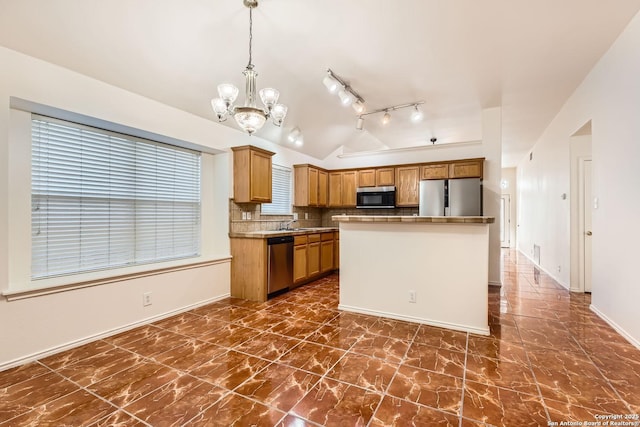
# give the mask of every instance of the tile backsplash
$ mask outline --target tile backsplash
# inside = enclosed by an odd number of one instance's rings
[[[403,215],[410,216],[418,214],[418,208],[374,209],[334,208],[293,207],[293,213],[298,213],[298,221],[292,224],[290,228],[329,227],[338,227],[338,223],[331,220],[332,215]],[[230,232],[270,231],[279,229],[283,224],[293,219],[293,215],[274,215],[261,213],[261,204],[247,203],[236,203],[230,198],[229,207]],[[243,213],[251,218],[243,220]]]
[[[283,215],[261,214],[261,204],[245,203],[236,203],[230,198],[229,207],[230,232],[270,231],[279,229],[283,224],[293,219],[293,215]],[[322,226],[322,209],[309,207],[293,207],[293,213],[298,213],[298,221],[292,224],[290,228],[299,228],[318,227]],[[243,219],[243,212],[251,217],[249,219]]]

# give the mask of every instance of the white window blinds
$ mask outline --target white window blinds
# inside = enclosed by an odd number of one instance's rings
[[[184,149],[85,126],[34,115],[32,122],[32,278],[35,279],[199,256],[200,250],[200,153]]]
[[[272,203],[263,203],[261,209],[261,213],[266,214],[291,214],[292,209],[291,196],[291,169],[286,167],[274,164],[272,167]]]

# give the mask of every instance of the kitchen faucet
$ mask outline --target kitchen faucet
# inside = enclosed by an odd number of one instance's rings
[[[285,223],[281,223],[280,225],[280,229],[283,230],[289,230],[290,225],[295,222],[297,222],[297,219],[293,219],[289,221],[288,221]]]

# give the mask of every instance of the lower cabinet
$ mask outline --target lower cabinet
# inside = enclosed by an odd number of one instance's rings
[[[307,254],[308,250],[307,245],[307,235],[302,236],[295,236],[294,240],[293,259],[293,278],[294,286],[303,282],[307,279]]]
[[[307,273],[308,279],[316,275],[320,274],[320,241],[317,242],[309,243],[307,249]]]
[[[333,233],[326,233],[321,235],[321,273],[325,273],[330,271],[334,269],[334,240]]]

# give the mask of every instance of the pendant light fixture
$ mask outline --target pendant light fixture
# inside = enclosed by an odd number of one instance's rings
[[[279,96],[279,91],[273,88],[266,88],[259,91],[260,97],[265,109],[256,107],[256,80],[257,74],[252,63],[252,10],[258,6],[258,0],[243,0],[244,5],[249,9],[249,62],[243,73],[245,77],[245,101],[244,106],[233,106],[240,90],[233,85],[226,83],[217,86],[219,97],[211,101],[212,107],[217,116],[219,122],[225,121],[228,116],[233,116],[240,128],[250,135],[262,128],[268,118],[271,118],[274,125],[281,126],[287,113],[287,106],[277,103]]]

